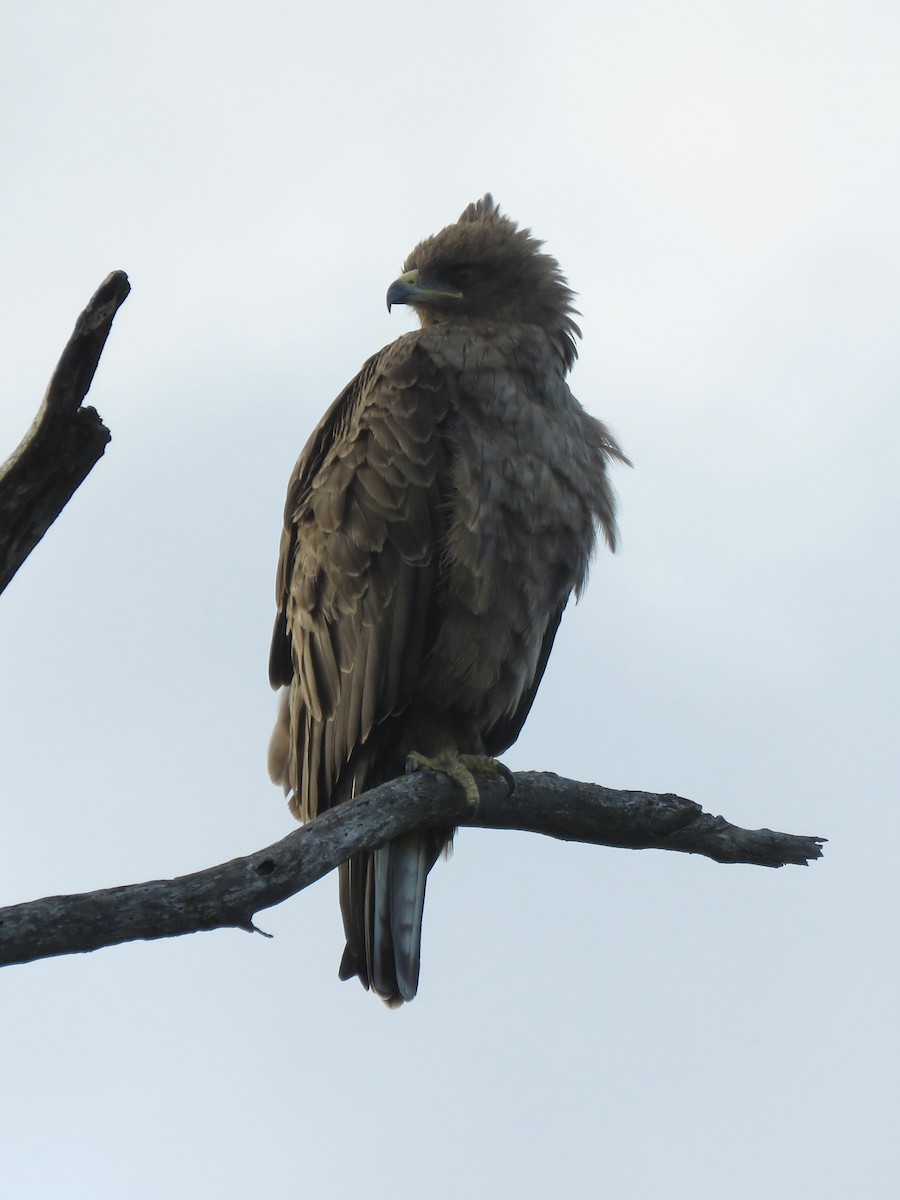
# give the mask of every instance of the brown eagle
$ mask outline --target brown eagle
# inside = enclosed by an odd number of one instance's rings
[[[270,658],[270,683],[285,689],[269,751],[270,776],[290,794],[290,810],[302,821],[403,772],[409,756],[426,757],[473,788],[465,756],[498,756],[516,740],[532,705],[567,600],[583,587],[598,529],[615,548],[614,496],[606,472],[611,460],[627,461],[606,427],[584,411],[565,383],[581,332],[572,317],[574,296],[555,261],[486,196],[467,207],[457,222],[418,244],[387,293],[387,303],[412,305],[422,325],[376,353],[332,404],[304,448],[289,484],[277,579],[277,613]],[[418,986],[421,928],[427,874],[454,831],[415,831],[340,867],[340,898],[347,944],[339,976],[358,978],[392,1007],[414,998]]]

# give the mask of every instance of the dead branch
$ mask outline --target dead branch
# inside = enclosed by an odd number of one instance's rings
[[[18,448],[0,468],[0,589],[1,593],[104,452],[111,436],[95,409],[81,405],[89,390],[115,314],[131,290],[125,272],[115,271],[104,280],[76,322],[74,331],[63,351],[35,420]]]
[[[455,785],[441,775],[425,772],[388,783],[326,813],[264,850],[179,878],[124,886],[80,895],[51,897],[0,910],[0,966],[85,951],[139,939],[155,939],[226,927],[254,931],[253,915],[301,891],[357,852],[374,849],[409,829],[438,825],[460,825],[530,831],[560,839],[634,849],[657,848],[704,855],[718,862],[767,866],[804,865],[822,855],[822,838],[790,835],[766,830],[744,830],[703,812],[698,804],[674,795],[616,790],[569,780],[547,773],[517,773],[514,793],[507,796],[504,782],[482,780],[480,806],[473,812]]]

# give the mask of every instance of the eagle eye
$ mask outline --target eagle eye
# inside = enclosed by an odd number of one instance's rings
[[[464,288],[472,285],[478,281],[480,277],[480,271],[475,267],[469,264],[458,264],[450,267],[448,273],[452,281],[458,286]]]

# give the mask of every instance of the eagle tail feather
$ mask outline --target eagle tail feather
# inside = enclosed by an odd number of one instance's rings
[[[392,1008],[413,999],[417,992],[419,973],[421,934],[427,875],[435,858],[428,835],[420,831],[405,834],[373,853],[371,867],[373,885],[367,950],[369,979],[373,990]]]
[[[421,831],[407,834],[395,840],[391,846],[390,889],[391,932],[394,950],[394,960],[398,989],[404,1001],[410,1001],[416,996],[419,978],[421,935],[427,876],[433,862],[429,836]]]

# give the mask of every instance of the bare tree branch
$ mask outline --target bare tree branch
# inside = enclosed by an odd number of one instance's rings
[[[125,272],[116,271],[104,280],[79,318],[53,374],[40,409],[23,441],[0,468],[0,593],[6,586],[102,455],[111,437],[95,409],[81,405],[90,387],[114,317],[131,289]]]
[[[154,939],[225,927],[254,931],[253,914],[282,901],[318,880],[353,854],[375,848],[411,828],[461,824],[487,828],[527,830],[561,839],[634,849],[655,848],[702,854],[720,863],[745,863],[765,866],[804,865],[822,855],[822,838],[741,829],[706,813],[696,803],[674,795],[618,790],[567,780],[548,773],[518,773],[514,793],[507,796],[504,782],[482,780],[480,806],[473,812],[455,785],[441,775],[425,772],[388,783],[330,811],[266,849],[190,875],[71,896],[52,897],[0,910],[0,966],[84,951],[138,939]]]

